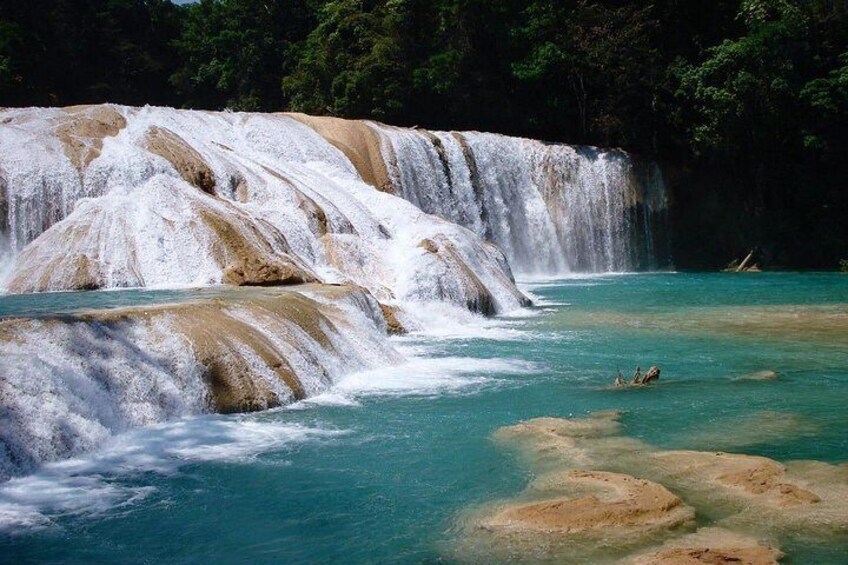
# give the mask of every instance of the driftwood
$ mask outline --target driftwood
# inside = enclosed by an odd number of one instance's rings
[[[743,260],[736,269],[736,272],[741,272],[745,270],[748,264],[751,260],[755,252],[755,249],[752,249],[749,253]]]
[[[652,381],[659,380],[660,374],[660,370],[657,366],[652,366],[645,374],[640,384],[648,384]]]
[[[640,367],[637,367],[629,383],[625,381],[620,371],[619,371],[615,381],[615,387],[634,386],[641,386],[646,385],[654,381],[659,380],[661,371],[658,367],[652,365],[646,373],[642,374]]]

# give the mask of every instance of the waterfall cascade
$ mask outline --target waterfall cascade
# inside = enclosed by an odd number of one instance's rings
[[[214,300],[0,322],[0,480],[32,469],[42,462],[90,450],[110,435],[137,426],[206,411],[258,410],[324,391],[342,375],[400,359],[385,337],[388,332],[422,324],[426,307],[436,304],[489,315],[512,310],[528,302],[515,286],[510,263],[525,274],[623,270],[656,266],[663,256],[657,222],[667,205],[658,168],[640,165],[622,152],[554,145],[496,135],[399,129],[375,123],[296,115],[190,111],[105,105],[54,109],[0,109],[0,287],[12,293],[129,287],[246,286],[300,285],[292,290],[230,289]]]
[[[137,307],[40,318],[0,320],[0,481],[31,470],[43,462],[79,454],[96,447],[111,435],[131,428],[209,411],[236,412],[269,408],[321,393],[344,374],[400,362],[402,358],[385,338],[386,326],[379,303],[362,288],[313,285],[292,290],[272,289],[231,289],[207,298],[180,304]]]
[[[289,116],[185,111],[146,107],[99,106],[78,108],[4,110],[0,139],[0,170],[3,176],[5,221],[10,247],[18,255],[4,285],[11,292],[217,284],[224,282],[274,284],[316,281],[362,285],[383,301],[445,301],[488,314],[517,308],[525,300],[516,289],[502,252],[461,227],[428,215],[402,199],[376,190],[362,180],[348,157],[308,127]]]
[[[667,199],[661,172],[655,164],[640,162],[623,151],[571,146],[476,132],[434,132],[396,128],[372,124],[384,139],[383,147],[393,190],[423,210],[458,223],[500,246],[516,271],[528,274],[556,274],[570,272],[599,272],[655,269],[669,264],[666,218]]]

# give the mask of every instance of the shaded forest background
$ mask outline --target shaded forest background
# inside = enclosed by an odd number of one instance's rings
[[[475,129],[570,143],[620,147],[661,162],[673,195],[674,261],[681,268],[714,268],[757,248],[759,261],[771,266],[835,268],[848,249],[848,0],[657,0],[652,2],[600,0],[207,0],[180,7],[166,0],[1,0],[0,5],[0,106],[49,106],[104,102],[193,108],[272,111],[291,110],[439,129]]]

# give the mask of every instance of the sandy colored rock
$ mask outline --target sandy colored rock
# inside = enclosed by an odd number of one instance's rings
[[[493,515],[481,521],[480,527],[491,529],[505,528],[514,531],[536,531],[553,535],[570,534],[588,531],[602,531],[607,535],[611,530],[627,538],[639,530],[672,529],[683,525],[694,520],[694,511],[685,505],[682,500],[659,484],[618,473],[576,470],[543,479],[544,488],[549,491],[554,485],[560,489],[574,486],[590,489],[598,494],[573,498],[562,497],[527,503],[510,504]]]
[[[341,151],[352,163],[364,181],[384,192],[393,193],[393,189],[381,148],[382,143],[379,134],[364,122],[359,120],[348,120],[339,118],[323,116],[310,116],[298,113],[286,114],[312,128],[328,142]]]
[[[316,281],[317,277],[288,252],[288,244],[281,232],[269,224],[260,224],[229,201],[206,195],[167,175],[159,175],[137,190],[146,191],[145,198],[131,203],[105,198],[81,202],[72,214],[46,231],[21,252],[6,282],[7,291],[14,293],[37,292],[61,290],[85,290],[108,287],[142,287],[152,284],[147,276],[157,276],[158,265],[141,259],[138,250],[149,243],[152,236],[164,241],[190,238],[204,246],[205,260],[219,268],[218,274],[209,271],[210,278],[200,284],[226,279],[229,284],[248,285],[290,284]],[[161,220],[155,233],[138,230],[137,217],[152,216]],[[166,218],[170,206],[183,210],[179,226]],[[149,239],[139,239],[141,232]]]
[[[727,564],[742,565],[776,565],[784,555],[780,550],[765,542],[720,528],[704,528],[694,533],[667,543],[660,549],[646,552],[626,562],[630,565],[723,565]]]
[[[126,119],[113,107],[109,105],[99,105],[97,106],[76,106],[64,108],[66,115],[55,127],[55,134],[62,144],[64,153],[75,167],[81,172],[96,158],[100,155],[103,145],[104,138],[116,136],[126,125]]]
[[[322,371],[324,360],[292,340],[282,347],[271,336],[286,340],[280,330],[290,323],[329,352],[334,347],[326,329],[337,328],[333,318],[339,314],[334,309],[306,296],[297,290],[269,289],[221,289],[221,297],[184,303],[127,308],[78,314],[75,320],[109,325],[122,324],[164,324],[188,342],[197,361],[204,369],[210,390],[210,401],[215,412],[230,413],[262,410],[304,398],[306,393],[295,371],[289,362],[292,349],[298,350],[303,359]],[[363,288],[317,285],[307,285],[302,291],[320,295],[326,291],[338,299],[352,293],[368,293]],[[232,313],[233,309],[250,313],[251,323]],[[23,321],[9,321],[7,325],[28,323]]]
[[[470,311],[489,316],[496,314],[495,299],[480,279],[468,265],[452,243],[448,241],[438,241],[434,239],[425,239],[419,242],[418,247],[433,255],[435,259],[447,265],[450,270],[457,271],[461,274],[466,298],[466,306]]]
[[[396,306],[380,303],[380,307],[388,329],[388,333],[392,335],[402,335],[407,333],[407,330],[398,317],[398,313],[400,312],[400,308]]]
[[[584,418],[557,418],[545,417],[533,419],[510,426],[503,427],[496,431],[494,435],[495,439],[501,440],[554,439],[587,438],[607,436],[617,434],[621,428],[620,420],[621,412],[614,410],[595,412]]]
[[[781,508],[819,503],[820,499],[816,494],[788,480],[784,466],[768,458],[741,454],[715,453],[691,451],[661,451],[652,455],[653,459],[669,467],[682,470],[702,481],[708,481],[718,488],[732,489],[736,494],[757,499],[758,503]]]
[[[168,128],[153,126],[148,129],[144,137],[143,144],[144,148],[168,161],[177,171],[184,180],[209,194],[215,194],[216,182],[214,172],[204,160],[201,155],[184,140]]]
[[[316,281],[316,278],[290,263],[259,257],[248,257],[226,267],[223,272],[223,283],[238,286],[267,286],[301,284]]]

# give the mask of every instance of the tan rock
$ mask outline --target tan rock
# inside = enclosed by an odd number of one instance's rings
[[[55,134],[62,144],[64,153],[75,167],[81,172],[96,158],[100,155],[104,138],[116,136],[126,125],[126,119],[113,107],[106,104],[96,106],[76,106],[64,108],[66,115],[55,127]]]
[[[168,128],[154,126],[149,128],[145,135],[143,143],[144,148],[168,161],[176,170],[184,180],[209,194],[215,194],[216,182],[214,172],[204,160],[201,155],[184,140]]]
[[[462,279],[466,300],[466,306],[470,311],[489,316],[494,315],[497,310],[494,297],[480,279],[468,265],[465,260],[457,250],[452,242],[446,240],[438,241],[434,239],[425,239],[419,242],[418,247],[433,255],[435,259],[447,265],[451,271],[458,271]]]
[[[392,193],[393,189],[382,151],[382,143],[378,133],[361,120],[352,120],[323,116],[310,116],[298,113],[292,113],[287,115],[312,128],[328,142],[341,151],[352,163],[363,180],[369,184],[384,192]]]
[[[238,286],[268,286],[300,284],[317,281],[314,277],[291,263],[286,263],[282,261],[260,257],[248,257],[226,267],[223,272],[223,283]]]
[[[380,303],[380,307],[388,329],[388,333],[392,335],[399,335],[406,334],[407,330],[398,317],[398,313],[400,312],[400,307]]]
[[[481,527],[489,529],[505,528],[513,531],[528,531],[543,532],[553,535],[563,535],[591,531],[602,532],[607,536],[611,530],[624,537],[632,537],[637,531],[674,529],[694,520],[694,511],[662,485],[623,474],[606,472],[574,470],[543,479],[545,484],[535,486],[543,489],[576,487],[587,488],[598,494],[572,498],[559,497],[530,503],[512,503],[481,522]]]
[[[816,494],[792,482],[787,478],[784,466],[768,458],[739,454],[700,452],[694,451],[659,451],[651,457],[672,473],[678,474],[683,470],[698,481],[707,481],[717,488],[728,489],[732,494],[756,499],[757,503],[779,508],[819,503],[820,499]]]
[[[633,565],[723,565],[727,564],[744,565],[777,565],[778,560],[785,555],[776,548],[765,542],[720,528],[704,528],[694,533],[666,543],[662,548],[641,554],[626,563]]]

